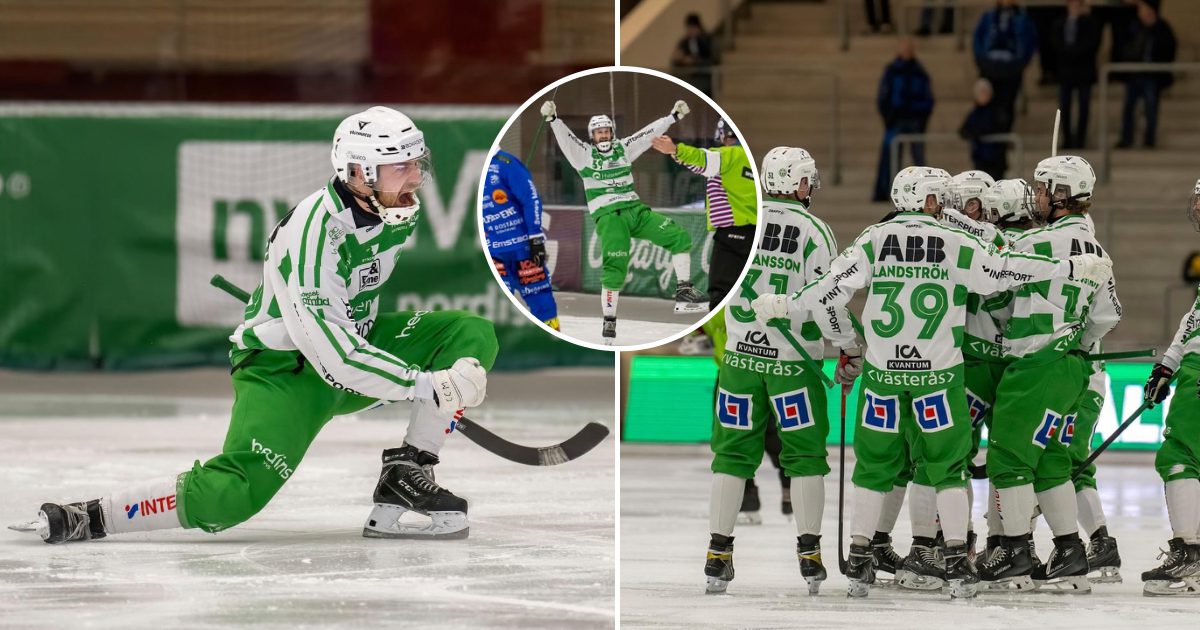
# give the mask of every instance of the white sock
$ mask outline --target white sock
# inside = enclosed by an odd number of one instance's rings
[[[967,526],[967,521],[969,517],[969,503],[966,488],[960,487],[958,488],[948,488],[936,492],[936,505],[937,513],[940,517],[943,534],[947,545],[957,545],[966,542]]]
[[[791,478],[790,493],[796,526],[798,535],[820,535],[825,499],[824,476],[803,476]]]
[[[880,515],[886,493],[871,490],[857,486],[852,486],[853,510],[851,517],[850,532],[856,544],[869,544],[874,535],[875,527],[879,522]]]
[[[886,494],[883,505],[881,509],[880,519],[875,531],[884,532],[889,534],[893,531],[906,495],[907,488],[907,484],[905,485],[895,486],[892,490]]]
[[[677,281],[682,282],[691,282],[691,266],[690,253],[686,252],[672,255],[671,261],[677,276]]]
[[[1086,487],[1076,492],[1076,500],[1078,515],[1078,521],[1085,535],[1089,537],[1099,528],[1106,525],[1106,520],[1097,490],[1094,488]]]
[[[1174,537],[1182,538],[1186,543],[1193,544],[1200,543],[1200,480],[1194,479],[1179,479],[1166,482],[1165,486],[1166,500],[1170,523],[1172,528]]]
[[[998,489],[1000,510],[999,508],[998,513],[1005,536],[1018,536],[1030,533],[1030,523],[1037,500],[1031,483],[1020,486]]]
[[[421,450],[437,455],[448,436],[451,429],[453,418],[446,417],[437,406],[435,402],[429,399],[415,399],[413,403],[412,417],[408,426],[404,442]]]
[[[994,485],[989,482],[988,487],[988,496],[987,509],[985,513],[988,529],[988,536],[1004,535],[1003,528],[999,512],[999,494]]]
[[[738,513],[742,502],[747,480],[722,473],[713,473],[710,498],[710,532],[732,537]]]
[[[602,289],[600,294],[602,310],[602,315],[610,317],[616,317],[619,294],[619,290]]]
[[[969,479],[966,486],[967,502],[967,532],[973,532],[973,503],[974,499],[973,486],[973,482]]]
[[[100,502],[104,523],[106,533],[115,534],[182,527],[178,514],[176,493],[177,483],[177,475],[170,478],[144,484],[104,496]]]
[[[937,491],[932,487],[912,483],[909,493],[909,513],[913,537],[925,537],[932,538],[936,536],[937,528],[936,522],[938,513]]]
[[[1078,513],[1073,484],[1068,481],[1045,491],[1036,493],[1038,503],[1049,527],[1055,537],[1079,532],[1077,521]]]

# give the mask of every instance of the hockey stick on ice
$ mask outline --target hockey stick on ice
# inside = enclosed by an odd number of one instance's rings
[[[470,440],[482,448],[507,460],[527,465],[540,466],[558,465],[578,458],[598,445],[609,433],[609,429],[603,425],[595,422],[589,422],[572,437],[563,442],[544,447],[530,447],[510,442],[489,431],[474,421],[464,417],[456,421],[455,428]],[[250,294],[218,274],[209,279],[212,285],[223,290],[240,301],[245,302],[250,298]]]
[[[845,473],[846,436],[847,397],[852,385],[842,385],[841,390],[841,406],[839,476],[838,540],[838,560],[840,572],[845,575],[847,571],[847,563],[844,553],[844,533]]]

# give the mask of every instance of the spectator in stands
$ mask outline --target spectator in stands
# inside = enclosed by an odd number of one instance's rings
[[[890,0],[865,0],[865,8],[868,22],[871,32],[876,33],[882,32],[887,33],[893,32],[894,28],[891,22],[890,7]]]
[[[1135,122],[1134,111],[1138,100],[1143,101],[1146,120],[1143,142],[1146,149],[1155,147],[1160,92],[1174,82],[1171,72],[1129,72],[1125,77],[1125,96],[1122,114],[1122,127],[1118,148],[1128,148],[1132,146]],[[1170,26],[1159,16],[1159,0],[1141,0],[1137,7],[1138,20],[1133,27],[1133,32],[1123,58],[1124,61],[1150,63],[1172,63],[1176,56],[1176,39]]]
[[[704,30],[699,13],[689,13],[685,19],[685,35],[679,42],[672,56],[672,62],[679,76],[705,94],[712,96],[712,68],[717,62],[711,38]]]
[[[934,5],[936,0],[925,0],[925,6],[921,9],[920,26],[916,33],[919,37],[925,37],[933,34],[933,25],[935,10]],[[940,26],[938,32],[940,34],[949,34],[953,32],[954,28],[954,17],[953,0],[937,0],[936,3],[942,5]]]
[[[1091,15],[1085,0],[1067,0],[1067,17],[1055,23],[1052,38],[1056,51],[1059,86],[1059,107],[1063,114],[1063,140],[1061,146],[1065,149],[1080,149],[1085,147],[1089,116],[1089,109],[1091,90],[1097,79],[1097,58],[1101,41],[1101,24]],[[1073,101],[1078,101],[1078,118],[1073,121]]]
[[[911,37],[901,37],[897,57],[886,66],[877,94],[877,107],[884,121],[885,131],[873,196],[873,201],[885,201],[889,199],[893,172],[899,165],[890,165],[890,151],[892,142],[896,135],[902,133],[924,133],[934,105],[934,99],[929,76],[915,55],[914,44]],[[924,165],[924,147],[922,143],[911,143],[914,165]]]
[[[974,32],[973,47],[975,61],[981,76],[989,81],[992,87],[995,103],[1000,109],[1006,124],[1011,125],[1014,119],[1015,102],[1021,84],[1023,73],[1037,49],[1037,36],[1032,22],[1015,0],[998,0],[995,8],[983,14]],[[1012,128],[1007,126],[1003,131],[1007,132]]]
[[[960,128],[959,133],[962,138],[970,141],[970,153],[974,168],[986,172],[996,180],[1003,179],[1007,168],[1007,147],[1005,143],[983,142],[980,137],[992,134],[1005,133],[1011,129],[1011,123],[1006,118],[1003,110],[995,100],[992,86],[987,79],[981,78],[974,85],[974,98],[975,106],[968,115]]]
[[[1119,4],[1108,4],[1099,2],[1092,8],[1092,12],[1101,24],[1108,24],[1112,26],[1112,43],[1109,53],[1109,61],[1114,62],[1121,61],[1123,52],[1128,45],[1129,38],[1132,32],[1130,27],[1137,19],[1137,5],[1139,0],[1121,0]]]
[[[1058,67],[1058,57],[1055,37],[1057,33],[1055,29],[1055,24],[1066,16],[1068,10],[1062,6],[1035,5],[1027,7],[1026,11],[1034,27],[1036,35],[1040,75],[1038,81],[1039,85],[1053,85],[1059,82]]]

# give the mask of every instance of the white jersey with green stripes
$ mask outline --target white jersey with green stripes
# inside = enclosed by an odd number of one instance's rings
[[[1171,344],[1163,355],[1161,363],[1174,371],[1179,369],[1180,363],[1187,354],[1200,354],[1200,289],[1198,289],[1197,297],[1192,306],[1182,319]]]
[[[1007,356],[1022,357],[1044,350],[1051,353],[1063,353],[1076,349],[1089,350],[1120,321],[1121,311],[1114,280],[1110,277],[1102,284],[1087,280],[1062,277],[1021,286],[1015,293],[1012,316],[1007,323],[1004,338],[1004,349]],[[1062,217],[1045,227],[1026,231],[1013,242],[1013,251],[1062,258],[1085,253],[1097,254],[1107,259],[1107,255],[1097,242],[1093,230],[1084,215],[1073,214]]]
[[[862,316],[867,345],[867,381],[895,387],[926,387],[950,384],[960,373],[968,293],[991,294],[1027,282],[1044,280],[1070,274],[1069,261],[1002,251],[968,233],[940,224],[935,217],[918,212],[901,212],[892,219],[867,228],[847,249],[834,259],[827,273],[792,297],[796,307],[820,312],[828,306],[843,309],[856,290],[871,287]]]
[[[1012,295],[1010,291],[1003,291],[984,296],[974,293],[968,294],[965,333],[962,348],[964,355],[982,359],[1003,359],[1002,343],[1004,324],[1009,314],[1007,310],[1011,303]],[[960,229],[1002,249],[1007,246],[1007,242],[997,227],[987,222],[974,220],[954,208],[945,208],[940,218],[941,222],[950,227]]]
[[[603,153],[590,144],[577,138],[562,120],[556,117],[550,124],[558,144],[570,164],[575,168],[582,179],[589,212],[593,217],[640,204],[631,172],[633,162],[650,148],[652,139],[661,135],[676,121],[671,114],[653,122],[627,138],[614,141],[610,152]]]
[[[790,293],[817,279],[827,269],[837,250],[833,234],[825,222],[811,214],[801,202],[765,198],[762,203],[763,234],[737,295],[726,308],[727,337],[725,363],[753,371],[773,371],[779,361],[803,361],[803,357],[776,327],[759,324],[749,304],[759,295]],[[839,309],[828,308],[817,312],[796,312],[788,318],[787,325],[809,358],[819,361],[824,357],[824,337],[828,337],[837,347],[849,347],[855,342],[852,324]]]
[[[390,226],[377,222],[356,221],[355,211],[346,205],[353,201],[340,183],[334,180],[302,201],[279,222],[269,240],[262,281],[246,307],[245,320],[229,338],[240,348],[283,350],[298,350],[332,386],[383,400],[401,400],[433,397],[428,374],[369,343],[366,338],[378,314],[379,294],[415,226]]]

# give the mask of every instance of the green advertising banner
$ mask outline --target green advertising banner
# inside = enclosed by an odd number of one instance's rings
[[[627,399],[623,416],[622,439],[631,442],[706,442],[710,439],[714,413],[714,387],[718,368],[711,357],[685,357],[640,355],[632,358]],[[1093,446],[1100,444],[1141,405],[1143,386],[1153,366],[1149,363],[1109,363],[1106,367],[1108,380],[1105,401],[1093,437]],[[1156,450],[1161,442],[1161,435],[1170,398],[1164,404],[1144,412],[1114,443],[1112,448],[1120,450]],[[840,428],[840,390],[828,390],[830,431],[828,444],[838,444]],[[854,418],[859,389],[857,381],[847,400],[849,417]],[[823,369],[832,378],[836,360],[825,360]],[[852,442],[856,423],[848,422],[847,441]]]
[[[676,284],[670,252],[644,239],[634,239],[630,254],[630,261],[626,284],[621,294],[666,298],[673,298]],[[702,289],[707,287],[709,270],[708,263],[713,244],[712,233],[707,230],[707,221],[704,209],[666,209],[654,208],[675,221],[690,234],[693,244],[691,254],[694,283]],[[602,271],[601,245],[595,230],[595,222],[589,219],[584,224],[583,239],[584,247],[582,265],[583,291],[598,294],[601,289]]]
[[[272,227],[294,204],[324,184],[332,174],[328,146],[337,123],[355,108],[137,107],[0,107],[0,365],[21,368],[149,368],[225,362],[228,335],[241,318],[242,305],[207,283],[215,272],[248,289],[260,283],[264,245]],[[420,226],[383,293],[381,310],[468,309],[493,320],[500,338],[499,369],[570,364],[611,365],[611,354],[581,349],[547,335],[520,315],[498,288],[481,253],[476,230],[477,186],[487,151],[509,113],[499,108],[424,107],[406,109],[425,133],[434,165],[434,183],[423,191]]]

